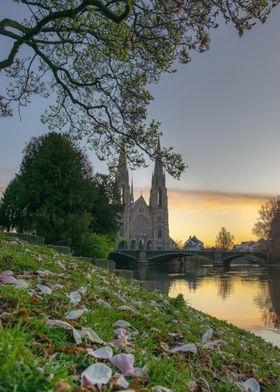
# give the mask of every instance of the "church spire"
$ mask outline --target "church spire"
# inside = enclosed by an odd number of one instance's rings
[[[161,151],[160,141],[160,137],[158,136],[157,150],[157,153],[160,153]]]
[[[126,166],[126,157],[125,146],[123,143],[120,148],[119,160],[118,164],[118,168],[121,169],[126,168],[127,164]]]
[[[155,162],[153,176],[152,180],[152,184],[158,180],[162,178],[165,184],[165,176],[162,164],[161,155],[161,150],[160,139],[158,136],[158,141],[157,145]]]

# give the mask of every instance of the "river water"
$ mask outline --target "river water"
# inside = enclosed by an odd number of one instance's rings
[[[210,265],[191,262],[182,264],[178,259],[169,262],[151,263],[143,265],[139,263],[117,263],[117,268],[134,270],[135,279],[153,281],[156,289],[173,297],[181,293],[188,304],[195,308],[218,318],[223,319],[237,326],[250,331],[270,342],[280,347],[280,267],[265,267],[241,262],[232,263],[230,267],[214,267]]]

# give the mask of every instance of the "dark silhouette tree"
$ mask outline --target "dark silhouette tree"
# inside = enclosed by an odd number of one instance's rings
[[[177,62],[186,63],[190,60],[190,51],[203,52],[209,48],[211,29],[216,28],[220,19],[233,24],[241,36],[245,30],[249,30],[258,21],[264,22],[271,10],[280,0],[266,0],[262,1],[250,0],[205,0],[149,0],[16,0],[23,14],[21,20],[6,18],[0,19],[0,35],[11,43],[9,52],[0,62],[0,70],[5,70],[6,76],[13,81],[0,96],[0,113],[5,116],[12,115],[13,103],[17,103],[19,107],[29,104],[31,95],[38,94],[46,98],[55,91],[56,101],[43,116],[43,121],[48,123],[51,130],[69,130],[77,137],[86,137],[101,159],[107,158],[112,165],[121,147],[121,141],[125,138],[127,155],[131,164],[144,165],[144,153],[155,158],[158,135],[158,124],[154,120],[148,125],[146,121],[147,107],[153,98],[146,86],[158,82],[161,72],[173,72],[173,64]],[[185,167],[181,157],[169,148],[164,148],[161,153],[162,163],[171,175],[178,177]]]
[[[227,250],[231,249],[234,245],[234,235],[233,235],[224,227],[222,227],[216,238],[216,247],[223,250]]]
[[[270,235],[271,227],[273,219],[275,215],[279,214],[280,208],[280,196],[277,196],[272,198],[262,205],[259,211],[258,210],[259,215],[258,219],[256,223],[253,228],[252,233],[258,237],[259,239],[263,239],[268,240]]]
[[[85,155],[77,145],[72,141],[68,135],[53,132],[38,138],[33,138],[26,148],[24,156],[19,173],[6,189],[0,204],[0,226],[9,229],[14,228],[19,231],[23,231],[36,234],[44,237],[47,243],[70,246],[78,253],[91,234],[94,230],[97,234],[107,234],[115,235],[117,230],[117,206],[111,206],[110,190],[105,190],[105,185],[94,180],[91,168]],[[103,200],[100,198],[103,191]]]

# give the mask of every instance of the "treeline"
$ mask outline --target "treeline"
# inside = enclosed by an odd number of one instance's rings
[[[52,132],[37,138],[33,138],[24,150],[24,155],[19,172],[7,187],[0,202],[0,227],[5,230],[36,234],[45,238],[46,243],[70,246],[75,254],[97,257],[106,257],[116,245],[118,229],[118,214],[122,208],[116,202],[118,194],[115,184],[109,176],[100,174],[93,174],[92,168],[86,155],[76,143],[67,135]]]

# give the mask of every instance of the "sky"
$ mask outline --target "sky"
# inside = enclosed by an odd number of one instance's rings
[[[259,24],[240,38],[232,26],[225,26],[222,22],[219,28],[212,32],[212,40],[210,50],[203,54],[193,54],[191,64],[177,66],[178,73],[163,75],[158,85],[150,87],[155,99],[149,108],[149,119],[154,118],[161,122],[162,145],[173,145],[176,151],[181,153],[189,167],[178,182],[167,175],[169,205],[170,235],[176,240],[185,240],[191,235],[195,234],[208,245],[212,245],[220,228],[224,226],[235,235],[236,242],[254,239],[251,230],[258,216],[258,209],[270,197],[280,193],[280,129],[280,79],[279,75],[280,63],[279,41],[280,35],[280,7],[277,6],[265,24]],[[35,96],[29,106],[22,111],[21,120],[17,114],[12,118],[0,119],[0,186],[6,186],[17,171],[22,157],[22,150],[31,137],[47,132],[46,126],[40,123],[40,116],[49,103]],[[142,190],[147,202],[153,166],[152,162],[148,168],[135,171],[133,175],[136,198]],[[10,0],[1,0],[1,10],[3,16],[19,18],[20,14],[15,3]],[[89,152],[90,159],[96,171],[106,171],[106,167],[98,161],[93,153]],[[2,59],[8,49],[8,42],[0,40],[0,58]],[[0,86],[6,82],[0,73]]]

